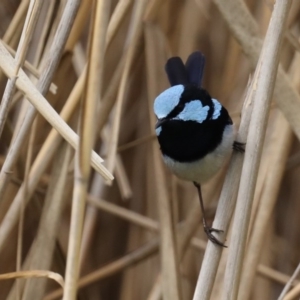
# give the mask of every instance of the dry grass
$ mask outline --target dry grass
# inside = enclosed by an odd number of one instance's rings
[[[298,299],[300,294],[299,272],[300,226],[299,182],[300,86],[299,1],[293,1],[288,13],[284,12],[290,1],[276,0],[277,10],[273,6],[273,1],[243,0],[118,0],[72,0],[52,1],[30,0],[2,0],[0,6],[0,87],[2,98],[0,109],[0,299],[88,299],[173,299],[243,299]],[[226,166],[202,188],[209,216],[215,227],[226,231],[226,250],[208,243],[201,224],[201,215],[196,192],[192,184],[178,180],[163,165],[154,133],[155,118],[152,109],[154,98],[168,86],[164,65],[169,56],[178,55],[185,59],[194,50],[201,50],[207,58],[204,85],[212,96],[220,100],[228,110],[239,128],[237,140],[247,142],[246,155],[234,154]],[[276,79],[277,62],[280,62]]]

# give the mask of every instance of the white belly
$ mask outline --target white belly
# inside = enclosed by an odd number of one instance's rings
[[[225,128],[223,138],[221,144],[212,152],[207,155],[201,159],[196,161],[184,163],[175,161],[171,158],[165,155],[163,157],[164,161],[174,174],[183,180],[194,181],[198,183],[202,183],[206,181],[214,175],[221,167],[231,152],[232,152],[235,132],[234,131],[234,125],[227,125]]]

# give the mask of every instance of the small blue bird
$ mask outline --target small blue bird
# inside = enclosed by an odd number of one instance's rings
[[[207,91],[201,87],[205,63],[204,55],[198,51],[190,55],[185,65],[179,57],[172,57],[167,62],[165,68],[171,87],[161,93],[154,101],[154,112],[157,118],[155,129],[162,154],[164,162],[176,176],[184,180],[191,181],[197,187],[202,212],[204,229],[210,241],[224,247],[226,246],[211,233],[216,232],[222,232],[222,230],[212,228],[207,225],[201,190],[201,184],[213,176],[221,167],[234,148],[242,153],[244,151],[243,144],[234,141],[235,135],[235,131],[233,123],[226,109],[215,99],[211,98]]]

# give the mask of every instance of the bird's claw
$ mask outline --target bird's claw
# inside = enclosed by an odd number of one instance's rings
[[[245,145],[247,144],[239,142],[235,141],[234,141],[233,145],[233,149],[236,151],[240,153],[244,153],[245,151]]]
[[[223,233],[225,231],[209,227],[204,227],[204,230],[209,240],[213,243],[225,248],[227,248],[227,246],[218,240],[212,233],[214,232],[221,233],[219,232]]]

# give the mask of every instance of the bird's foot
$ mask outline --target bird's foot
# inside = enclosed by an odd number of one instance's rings
[[[204,230],[209,240],[213,243],[225,248],[227,248],[227,246],[223,243],[218,240],[212,233],[215,232],[219,233],[223,233],[225,231],[217,229],[206,226],[204,226]]]
[[[239,142],[235,141],[234,141],[233,145],[233,149],[238,152],[243,153],[245,152],[245,145],[247,144]]]

